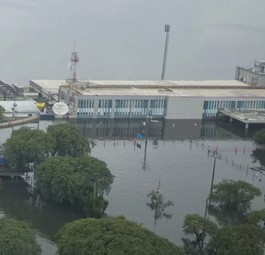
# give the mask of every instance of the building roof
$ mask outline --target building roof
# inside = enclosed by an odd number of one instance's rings
[[[65,85],[67,85],[67,82],[64,80],[29,80],[32,82],[47,90],[58,90],[60,86]]]
[[[40,112],[36,105],[35,104],[36,102],[32,100],[22,101],[16,101],[13,100],[9,101],[0,101],[0,105],[4,107],[5,111],[5,113],[11,113],[13,112],[12,108],[14,107],[14,102],[16,103],[15,112],[18,113],[38,113]]]
[[[188,81],[167,80],[163,81],[159,80],[84,80],[79,82],[74,88],[68,85],[67,87],[76,91],[79,95],[88,96],[158,96],[181,97],[224,98],[264,98],[265,101],[265,89],[258,88],[254,88],[244,83],[237,80],[222,80]],[[49,89],[56,86],[58,88],[62,85],[68,84],[65,80],[33,80],[33,82],[45,89]]]
[[[115,88],[127,87],[125,88],[131,87],[144,88],[142,87],[155,88],[157,87],[162,88],[168,88],[191,87],[208,87],[215,88],[213,87],[230,88],[249,87],[249,85],[237,80],[206,80],[202,81],[186,80],[179,80],[181,81],[175,80],[81,80],[83,81],[78,81],[76,87],[80,88],[84,90],[97,87],[102,88],[108,87]],[[70,85],[64,80],[30,80],[34,83],[46,90],[52,90],[50,89],[58,90],[60,86],[65,85]]]
[[[186,80],[134,80],[91,80],[85,81],[85,80],[80,82],[80,86],[89,87],[98,87],[96,86],[105,87],[167,87],[171,88],[178,87],[249,87],[249,85],[237,80],[206,80],[202,81]]]
[[[235,98],[239,97],[244,98],[263,98],[265,101],[265,89],[251,89],[237,88],[230,89],[214,88],[216,89],[208,88],[173,88],[169,89],[153,88],[154,89],[146,88],[137,88],[133,87],[131,88],[92,88],[84,90],[78,90],[79,94],[86,96],[147,96],[145,97],[152,96],[158,96],[181,97],[191,97],[212,98],[210,97],[219,98]]]

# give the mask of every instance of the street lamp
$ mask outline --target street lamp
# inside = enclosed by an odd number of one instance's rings
[[[214,164],[213,166],[212,177],[210,190],[210,194],[212,194],[213,187],[215,174],[216,160],[217,159],[221,159],[221,154],[216,151],[215,150],[211,156],[214,158]]]
[[[210,204],[210,197],[212,193],[214,182],[215,173],[216,163],[216,159],[221,159],[221,154],[219,153],[215,150],[211,156],[214,158],[214,162],[213,166],[212,175],[211,183],[209,196],[207,197],[205,207],[204,222],[202,234],[201,247],[201,253],[203,250],[205,235],[205,227],[206,221],[208,214],[208,208]]]
[[[12,109],[11,107],[12,111],[12,119],[14,122],[15,116],[15,110],[17,106],[15,99],[14,101]]]

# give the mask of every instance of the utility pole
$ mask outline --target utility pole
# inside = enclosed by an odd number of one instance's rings
[[[208,214],[208,208],[211,202],[209,197],[207,197],[205,207],[204,224],[202,234],[201,245],[200,250],[201,248],[201,254],[203,254],[204,241],[205,237],[205,226]],[[209,196],[212,194],[213,187],[215,174],[216,163],[216,159],[220,159],[221,158],[221,154],[216,151],[215,150],[211,156],[214,157],[214,162],[213,166],[212,175],[211,183]]]
[[[164,80],[165,79],[166,67],[167,57],[168,49],[169,37],[170,25],[165,25],[166,39],[165,43],[164,56],[163,62],[162,73],[161,80]]]

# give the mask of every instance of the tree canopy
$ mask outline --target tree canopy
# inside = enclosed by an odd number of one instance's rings
[[[48,126],[47,131],[48,140],[52,146],[52,148],[51,152],[52,156],[71,156],[76,157],[85,155],[90,153],[91,149],[91,144],[87,139],[82,136],[78,129],[74,124],[68,123],[66,124],[62,124],[52,125]]]
[[[190,235],[195,235],[196,239],[196,242],[199,244],[201,241],[203,237],[203,235],[206,236],[208,235],[211,236],[217,231],[217,225],[211,221],[197,214],[187,214],[184,220],[183,229],[184,233]]]
[[[47,158],[49,154],[49,143],[47,143],[46,135],[44,131],[33,129],[27,127],[23,127],[19,129],[12,132],[11,137],[7,139],[3,146],[4,148],[4,156],[7,161],[10,168],[19,171],[24,171],[28,163],[37,163],[41,162]]]
[[[0,254],[15,255],[41,255],[41,250],[35,239],[35,234],[33,230],[29,226],[27,223],[19,221],[12,219],[2,218],[0,221]]]
[[[252,225],[240,225],[238,226],[227,226],[222,228],[218,230],[214,236],[210,241],[208,247],[212,251],[208,254],[229,255],[248,255],[252,254],[259,255],[263,255],[264,246],[265,240],[264,232],[256,226]]]
[[[265,130],[264,128],[259,130],[255,133],[254,137],[254,141],[259,144],[265,144]]]
[[[184,255],[183,250],[167,240],[156,235],[152,232],[135,223],[129,221],[121,217],[116,218],[88,219],[78,220],[67,224],[59,231],[57,241],[59,255],[99,255],[103,254],[108,255],[154,255],[152,254],[161,255],[169,254],[172,255]]]
[[[262,210],[255,210],[250,212],[247,216],[248,219],[251,224],[258,225],[262,225],[263,228],[265,224],[265,209],[260,209]]]
[[[83,156],[79,158],[74,158],[69,156],[67,157],[53,157],[37,165],[36,172],[36,185],[44,199],[55,202],[60,203],[68,202],[72,205],[80,205],[86,215],[95,216],[101,216],[105,211],[107,204],[103,197],[103,196],[109,192],[113,181],[113,176],[107,167],[106,163],[91,156]]]
[[[10,168],[19,171],[24,171],[26,167],[29,163],[37,164],[53,156],[69,156],[78,157],[90,153],[91,147],[91,143],[87,139],[82,136],[77,127],[72,124],[67,123],[65,124],[58,124],[49,126],[46,134],[44,131],[23,127],[17,130],[13,131],[11,137],[7,139],[4,145],[4,156],[7,161]]]
[[[209,197],[211,204],[217,207],[222,210],[228,210],[235,211],[241,213],[246,213],[251,207],[251,202],[256,196],[261,196],[261,192],[259,189],[248,183],[243,181],[224,180],[213,187],[213,191]]]

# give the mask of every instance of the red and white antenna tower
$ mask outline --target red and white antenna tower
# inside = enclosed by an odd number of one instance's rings
[[[70,60],[71,62],[71,67],[70,69],[72,73],[72,77],[71,80],[74,86],[77,81],[77,79],[76,66],[79,61],[79,57],[75,49],[75,45],[74,43],[74,48],[72,53],[71,56]]]

